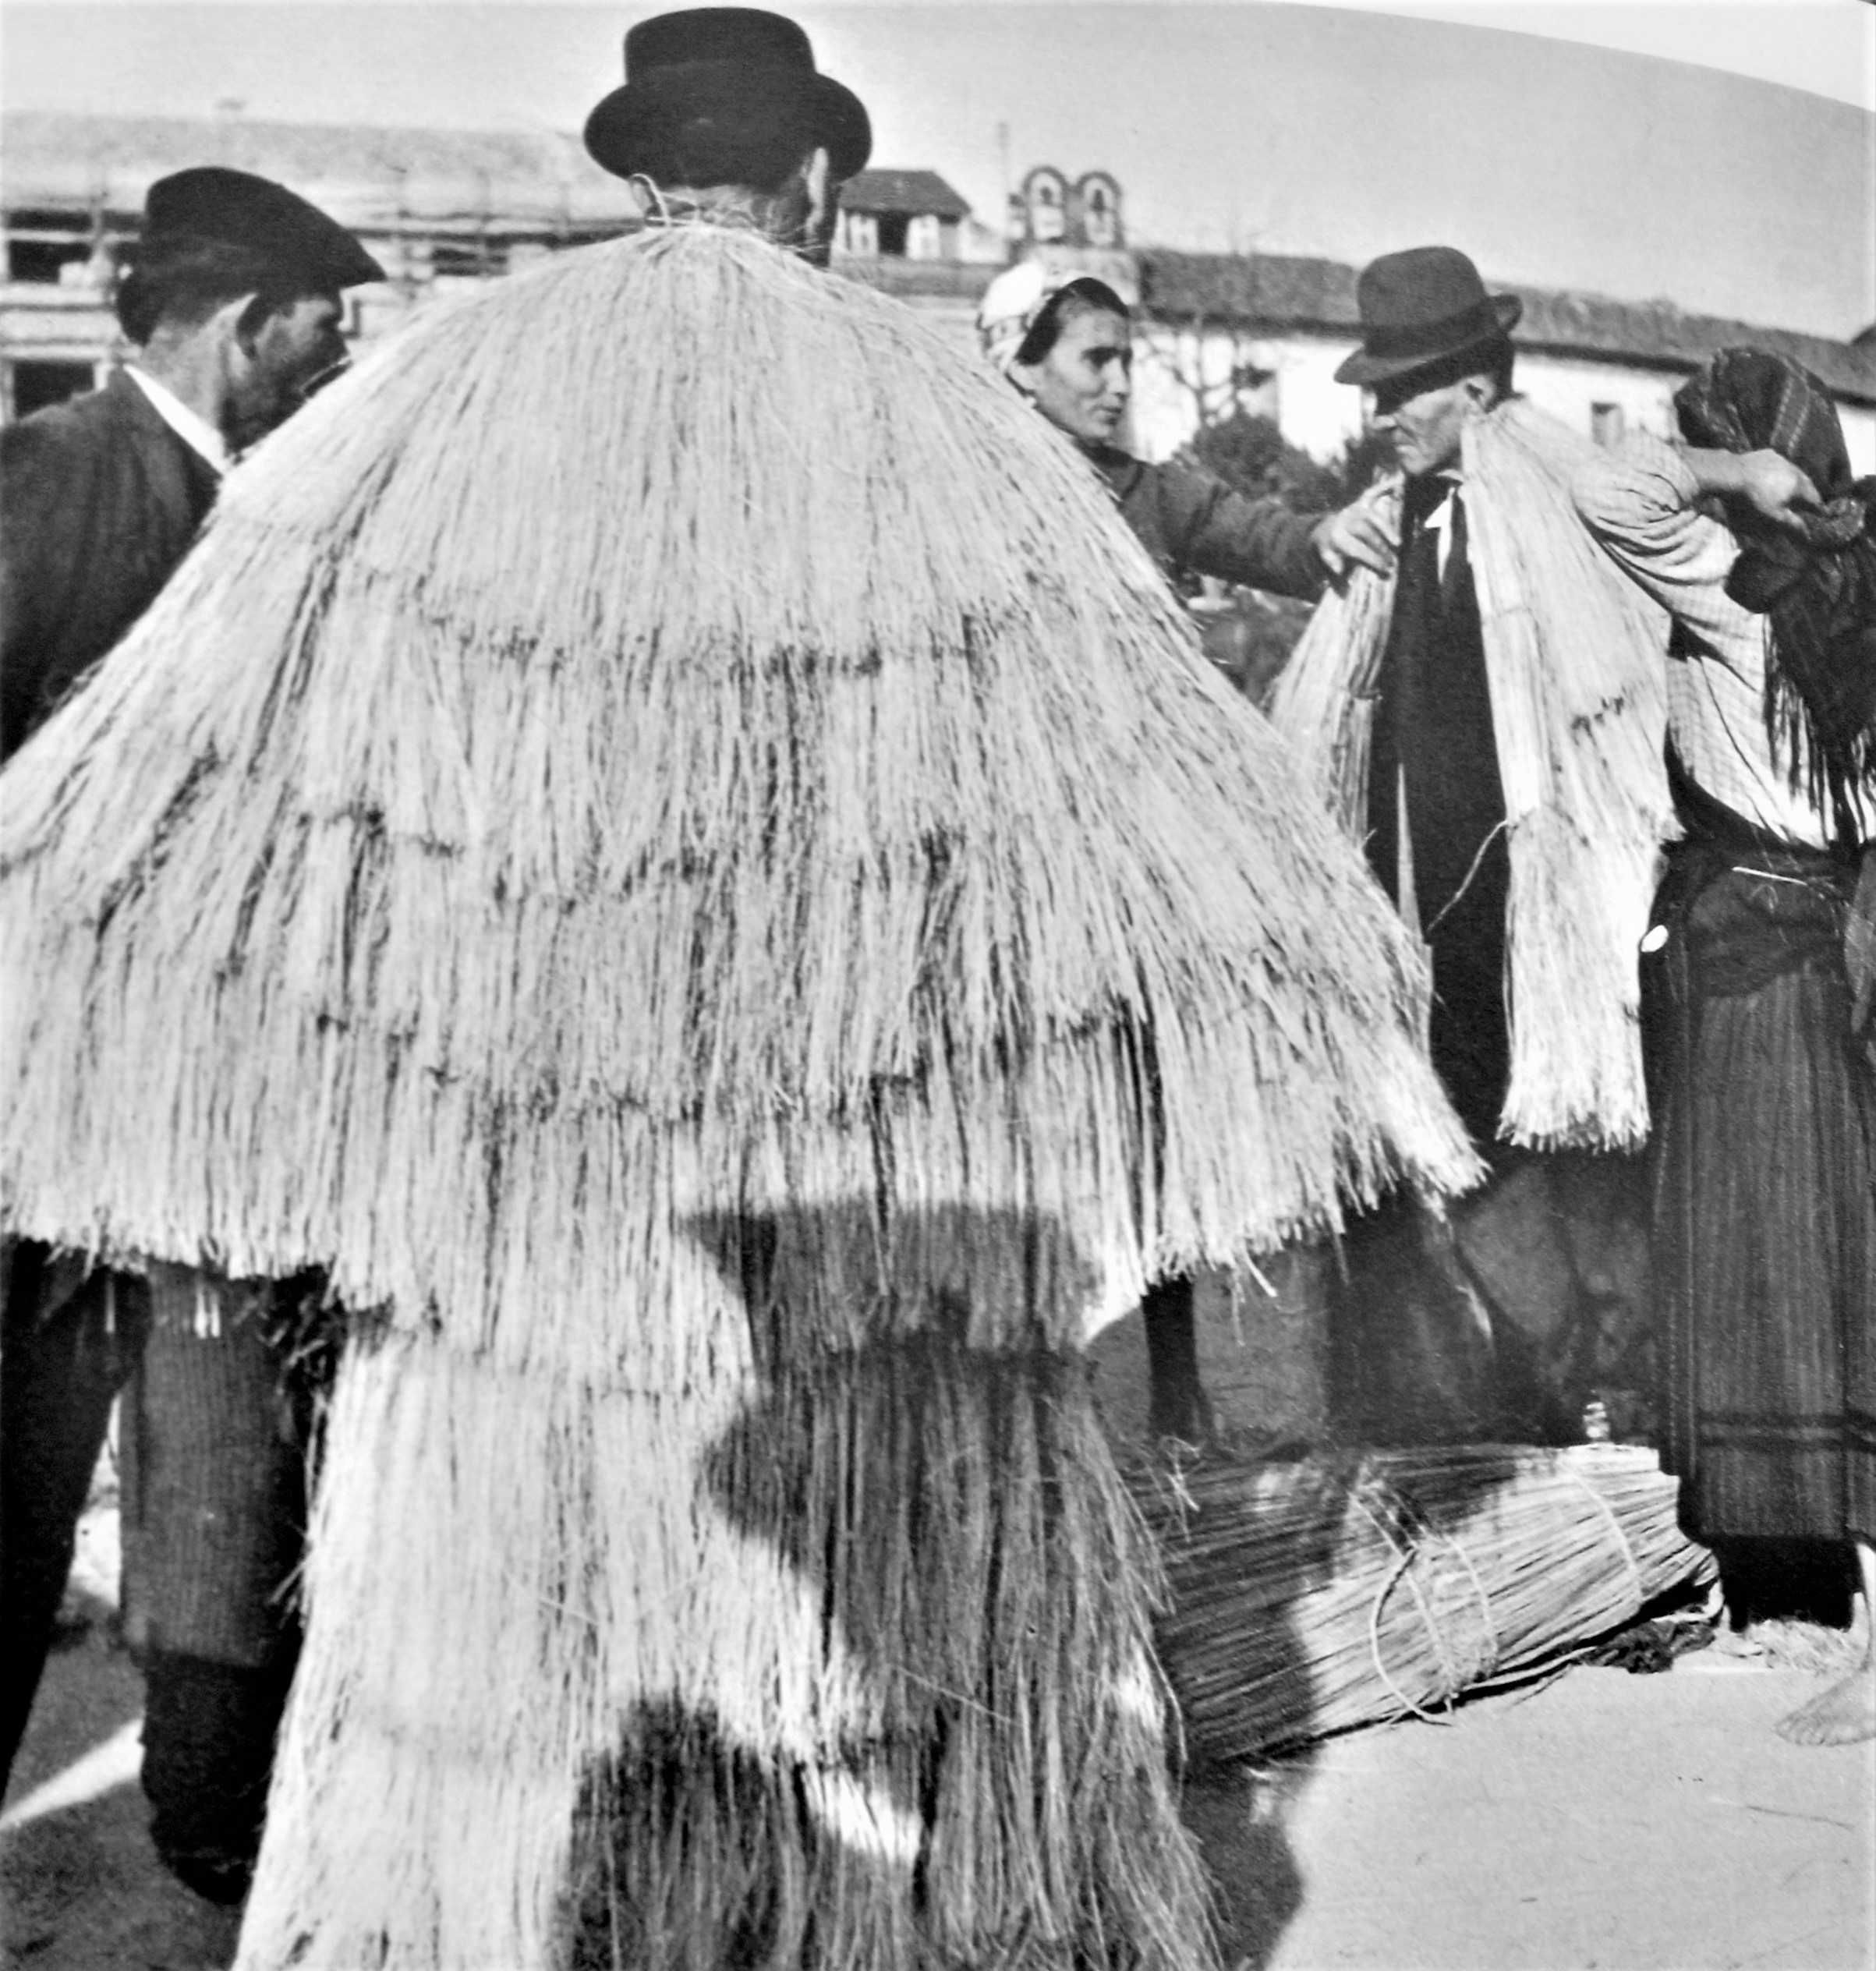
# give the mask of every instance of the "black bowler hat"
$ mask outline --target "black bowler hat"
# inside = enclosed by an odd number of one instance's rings
[[[842,182],[864,167],[871,150],[871,126],[864,106],[848,88],[816,72],[810,40],[796,23],[756,9],[696,8],[655,16],[629,29],[625,39],[625,83],[602,99],[586,123],[585,144],[594,160],[614,175],[628,178],[645,168],[655,131],[667,126],[671,114],[689,111],[734,117],[746,107],[772,110],[795,101],[805,111],[814,145],[828,150],[831,176]]]
[[[211,240],[243,249],[310,292],[325,292],[387,278],[384,269],[349,232],[309,202],[277,183],[254,175],[217,165],[187,168],[153,182],[147,195],[141,240],[146,247],[179,238]]]
[[[1334,373],[1338,383],[1371,384],[1407,373],[1479,345],[1506,338],[1521,315],[1522,303],[1515,295],[1488,295],[1471,260],[1454,248],[1428,246],[1382,256],[1365,267],[1357,281],[1357,305],[1364,335],[1363,346],[1344,360]]]

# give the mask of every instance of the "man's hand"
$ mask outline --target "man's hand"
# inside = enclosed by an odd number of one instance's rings
[[[1822,504],[1817,487],[1807,474],[1776,451],[1763,449],[1746,453],[1690,451],[1686,456],[1702,490],[1737,499],[1766,520],[1789,530],[1799,528],[1803,517],[1800,509],[1815,509]]]
[[[1372,489],[1351,504],[1323,518],[1311,536],[1315,550],[1331,577],[1340,582],[1352,565],[1359,565],[1384,576],[1392,571],[1395,558],[1398,529],[1377,496],[1379,489]]]

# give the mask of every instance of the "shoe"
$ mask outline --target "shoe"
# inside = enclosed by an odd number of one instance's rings
[[[160,1858],[172,1874],[203,1899],[221,1907],[233,1907],[244,1901],[253,1881],[253,1863],[249,1860],[212,1851],[179,1852],[159,1850]]]

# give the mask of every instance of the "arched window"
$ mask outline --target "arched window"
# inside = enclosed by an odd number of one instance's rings
[[[1067,184],[1060,172],[1044,166],[1031,172],[1025,182],[1024,193],[1030,239],[1041,244],[1061,241],[1066,231]]]
[[[1094,248],[1112,249],[1121,245],[1120,196],[1117,182],[1106,172],[1089,172],[1082,178],[1076,187],[1081,236],[1085,244]]]

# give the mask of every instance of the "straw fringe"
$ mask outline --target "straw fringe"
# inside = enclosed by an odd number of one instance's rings
[[[323,1269],[339,1302],[376,1315],[339,1371],[308,1569],[309,1630],[241,1952],[249,1968],[546,1966],[574,1948],[582,1882],[635,1952],[703,1971],[733,1935],[858,1971],[913,1943],[930,1961],[1197,1967],[1209,1961],[1194,1862],[1166,1794],[1139,1545],[1065,1354],[1166,1265],[1218,1260],[1324,1225],[1400,1178],[1439,1191],[1475,1167],[1414,1039],[1423,974],[1355,854],[1306,798],[1264,722],[1208,673],[1156,571],[1090,473],[1020,401],[882,297],[827,281],[752,238],[681,228],[582,253],[426,318],[334,386],[233,475],[204,542],[129,640],[9,766],[0,830],[0,936],[16,970],[0,1021],[0,1206],[10,1229],[257,1276]],[[924,1496],[920,1525],[874,1520]],[[753,1298],[746,1240],[766,1224]]]
[[[1158,1584],[1145,1532],[1101,1440],[1083,1365],[1045,1351],[988,1357],[926,1328],[848,1354],[815,1344],[791,1308],[758,1377],[745,1357],[738,1403],[720,1364],[710,1385],[653,1395],[498,1375],[430,1338],[393,1336],[355,1346],[338,1378],[309,1570],[307,1642],[278,1763],[267,1841],[242,1933],[241,1966],[415,1967],[628,1964],[665,1971],[751,1966],[1127,1965],[1196,1971],[1213,1962],[1202,1874],[1172,1801],[1146,1617]]]
[[[1168,1792],[1160,1697],[1147,1666],[1148,1548],[1098,1435],[1083,1369],[1062,1358],[975,1356],[936,1337],[788,1369],[716,1474],[724,1507],[741,1523],[764,1525],[819,1589],[829,1630],[873,1668],[878,1703],[870,1743],[848,1741],[844,1814],[827,1773],[755,1775],[745,1753],[741,1785],[728,1788],[695,1730],[645,1739],[609,1775],[617,1867],[604,1937],[625,1963],[705,1971],[725,1962],[794,1965],[809,1934],[816,1964],[1196,1966],[1212,1962],[1201,1874]],[[733,1859],[706,1906],[670,1831],[674,1806],[681,1826]],[[748,1864],[775,1845],[762,1832],[799,1820],[795,1872]],[[862,1786],[873,1807],[861,1829],[853,1824]]]
[[[754,241],[666,235],[577,256],[397,340],[235,473],[207,540],[122,649],[12,767],[0,844],[0,925],[19,963],[9,1000],[2,1186],[15,1223],[66,1244],[135,1247],[260,1274],[335,1260],[347,1297],[490,1327],[502,1280],[527,1270],[486,1201],[488,1172],[518,1173],[557,1219],[530,1244],[576,1247],[567,1213],[637,1216],[667,1134],[691,1140],[703,1197],[738,1191],[748,1150],[827,1194],[856,1116],[892,1138],[898,1170],[969,1160],[1011,1177],[1049,1212],[1108,1199],[1149,1265],[1218,1260],[1326,1223],[1403,1173],[1435,1188],[1465,1180],[1467,1157],[1403,1027],[1415,967],[1349,855],[1304,807],[1262,721],[1205,674],[1152,570],[1084,471],[1003,387],[949,360],[890,302],[820,280]],[[432,1264],[491,1238],[482,1290]],[[628,323],[630,353],[586,375]],[[585,1299],[618,1297],[603,1261]]]
[[[1466,427],[1464,467],[1474,575],[1510,831],[1511,890],[1507,915],[1513,1069],[1499,1134],[1530,1147],[1633,1147],[1645,1139],[1648,1117],[1641,1060],[1637,948],[1647,923],[1661,843],[1675,832],[1664,765],[1666,617],[1609,566],[1573,513],[1568,486],[1590,443],[1515,398]],[[1393,581],[1363,574],[1319,608],[1272,699],[1272,720],[1296,745],[1336,817],[1357,839],[1365,830],[1374,684],[1386,637]]]

